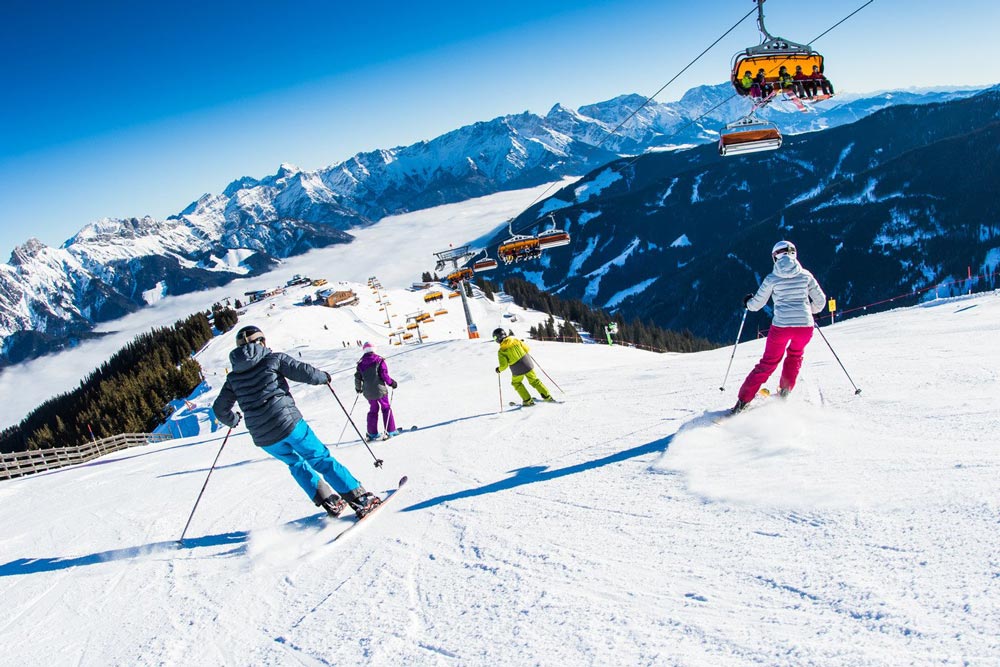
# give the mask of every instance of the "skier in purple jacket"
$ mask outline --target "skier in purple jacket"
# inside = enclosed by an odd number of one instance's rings
[[[387,387],[397,388],[398,384],[389,374],[384,359],[376,354],[373,343],[367,342],[363,345],[364,354],[358,363],[354,378],[356,392],[363,395],[369,401],[370,407],[367,417],[367,439],[372,440],[379,438],[378,416],[381,409],[387,437],[397,435],[401,433],[396,427],[389,399]]]

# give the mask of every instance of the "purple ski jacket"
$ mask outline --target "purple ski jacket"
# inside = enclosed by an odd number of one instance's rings
[[[396,384],[388,372],[384,359],[373,352],[367,352],[358,363],[354,378],[355,382],[355,390],[362,393],[367,400],[377,400],[382,397],[388,395],[387,385]]]

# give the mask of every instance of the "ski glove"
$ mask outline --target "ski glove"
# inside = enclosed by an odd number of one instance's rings
[[[744,296],[743,300],[743,304],[745,308],[746,308],[749,301],[754,297],[754,293],[749,293]]]
[[[234,422],[230,428],[235,429],[241,422],[242,418],[242,414],[239,412],[234,412],[234,418],[235,416]]]
[[[501,373],[501,371],[499,367],[496,367],[495,370],[496,373],[499,374]]]
[[[391,382],[390,386],[394,389],[398,387],[398,384],[395,380]]]
[[[332,380],[332,376],[328,373],[325,373],[325,378],[326,378],[325,382],[326,384],[330,384]]]

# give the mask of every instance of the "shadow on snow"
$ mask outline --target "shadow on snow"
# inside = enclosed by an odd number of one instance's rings
[[[24,558],[16,559],[0,566],[0,577],[26,575],[70,569],[76,567],[110,562],[141,559],[147,557],[213,547],[229,546],[234,548],[212,555],[216,557],[236,556],[245,553],[251,531],[233,531],[212,535],[186,538],[182,544],[175,540],[156,542],[143,545],[108,550],[70,558],[58,557]],[[321,529],[326,526],[325,513],[320,513],[285,522],[285,526],[303,530],[311,527]]]
[[[512,471],[514,476],[490,484],[429,499],[400,510],[406,512],[421,510],[455,500],[470,498],[515,488],[520,486],[542,482],[599,468],[649,454],[660,453],[667,449],[676,434],[671,435],[630,449],[625,450],[597,459],[555,469],[550,469],[544,466],[530,466]]]

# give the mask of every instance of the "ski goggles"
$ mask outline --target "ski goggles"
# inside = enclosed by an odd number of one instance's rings
[[[777,260],[781,256],[787,254],[793,257],[796,256],[796,250],[794,246],[789,246],[775,251],[772,255],[773,260]]]
[[[265,340],[264,334],[260,331],[256,331],[248,336],[241,337],[241,345],[245,345],[259,341],[263,344]]]

